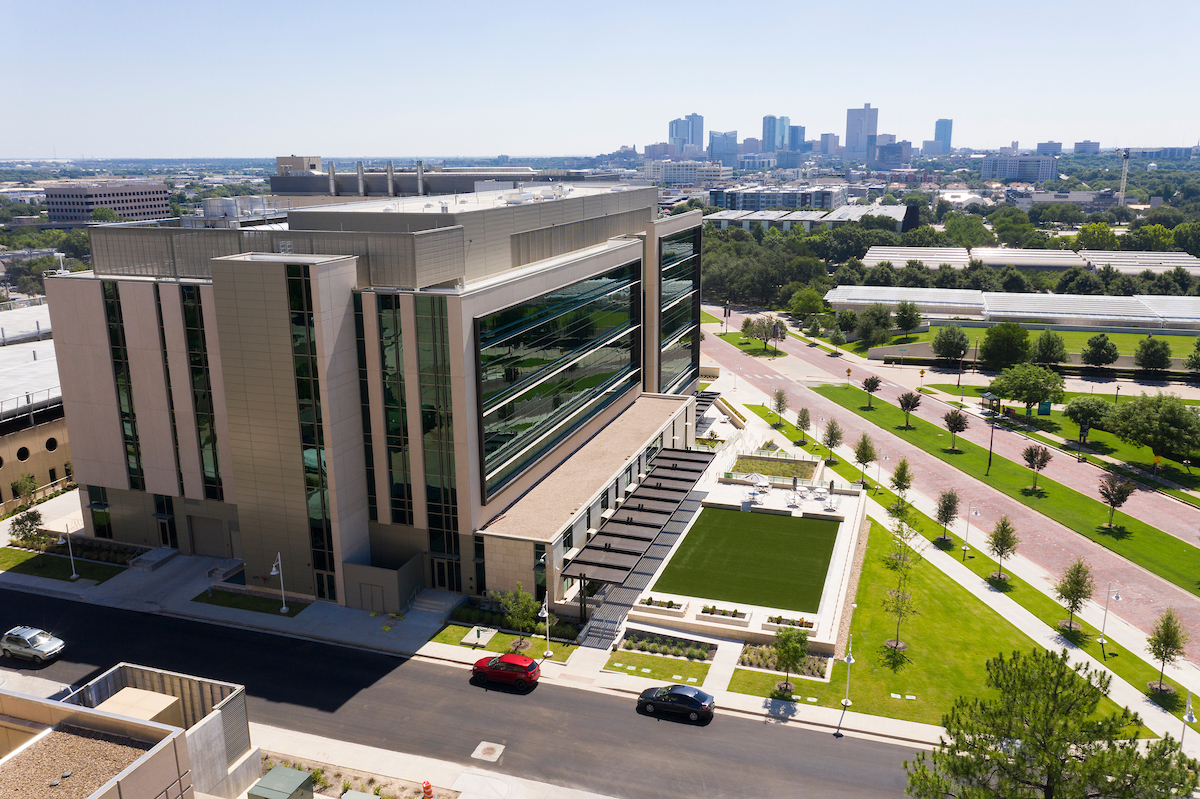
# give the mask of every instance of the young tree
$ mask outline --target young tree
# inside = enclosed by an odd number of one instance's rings
[[[787,393],[785,389],[781,387],[776,387],[772,393],[772,409],[777,416],[779,421],[772,426],[776,426],[783,421],[783,416],[787,409]]]
[[[956,439],[957,435],[965,431],[969,426],[968,416],[958,409],[953,409],[944,415],[943,419],[947,429],[952,435],[951,450],[955,450]]]
[[[819,315],[813,316],[810,324],[805,333],[811,338],[819,338],[822,331]]]
[[[829,336],[829,343],[834,346],[836,352],[838,348],[845,345],[847,341],[846,336],[840,328],[834,327]]]
[[[32,500],[32,496],[38,487],[37,478],[31,473],[22,473],[19,478],[11,483],[11,489],[14,495],[20,499],[22,505],[29,505]]]
[[[1196,343],[1194,351],[1187,356],[1184,360],[1184,367],[1190,371],[1200,372],[1200,337],[1198,337]],[[1196,226],[1200,229],[1200,223]]]
[[[989,384],[989,390],[999,396],[1021,402],[1025,405],[1027,412],[1033,405],[1046,401],[1054,403],[1061,402],[1064,395],[1064,382],[1062,377],[1052,370],[1044,367],[1027,364],[1019,364],[1005,369]]]
[[[790,672],[799,670],[799,666],[807,654],[807,632],[787,625],[780,625],[776,632],[774,644],[776,669],[785,670],[785,682],[783,690],[790,693],[795,687],[790,683]]]
[[[799,410],[797,414],[797,420],[796,425],[801,434],[801,444],[807,443],[807,433],[811,425],[810,411],[805,407]]]
[[[824,301],[822,295],[813,288],[808,287],[793,294],[790,303],[790,313],[799,320],[808,318],[812,314],[816,314],[824,311]]]
[[[1160,692],[1165,692],[1171,689],[1162,681],[1166,664],[1174,662],[1184,654],[1186,646],[1190,640],[1190,634],[1184,628],[1181,620],[1174,608],[1168,607],[1156,621],[1148,639],[1147,650],[1156,659],[1160,661],[1160,676],[1158,682],[1149,684],[1151,689]]]
[[[1084,664],[1072,665],[1066,650],[1058,653],[1036,649],[1026,654],[1014,652],[1010,659],[1000,656],[987,663],[988,698],[979,698],[979,690],[958,699],[941,723],[946,732],[932,753],[919,753],[914,762],[906,762],[908,794],[919,799],[962,799],[972,797],[1063,799],[1070,797],[1143,797],[1189,796],[1199,783],[1196,762],[1181,752],[1179,742],[1169,736],[1152,742],[1143,751],[1136,740],[1139,718],[1127,708],[1097,718],[1096,712],[1110,688],[1111,677]]]
[[[921,395],[915,392],[906,392],[898,398],[900,408],[905,412],[905,428],[909,430],[909,415],[919,407],[921,403]]]
[[[1103,426],[1113,406],[1102,397],[1092,396],[1086,396],[1073,399],[1066,405],[1062,414],[1081,427],[1086,427],[1090,428]]]
[[[1175,451],[1187,451],[1200,446],[1200,416],[1176,395],[1159,393],[1152,397],[1144,394],[1114,407],[1106,422],[1114,434],[1127,443],[1149,447],[1154,455],[1163,456]]]
[[[897,497],[896,503],[891,510],[893,516],[903,519],[907,512],[907,491],[911,489],[913,482],[913,473],[906,457],[902,457],[893,471],[890,484]]]
[[[1027,360],[1029,348],[1028,331],[1016,323],[1010,322],[1003,322],[988,329],[980,350],[980,358],[986,368],[999,369],[1019,363]]]
[[[500,602],[506,625],[511,629],[520,633],[523,640],[526,632],[532,629],[539,610],[540,605],[533,595],[523,591],[522,584],[518,581],[515,591],[500,594]]]
[[[906,590],[908,566],[899,565],[900,576],[897,588],[886,593],[882,603],[882,608],[885,613],[895,618],[896,626],[894,638],[884,642],[884,646],[890,649],[898,651],[907,647],[900,638],[900,630],[902,622],[918,613],[912,594]]]
[[[30,509],[15,517],[10,524],[10,535],[13,540],[21,545],[28,546],[33,545],[41,533],[43,518],[40,512],[36,509]]]
[[[873,394],[877,392],[881,386],[881,378],[875,375],[864,378],[862,385],[863,389],[868,395],[868,408],[872,408],[872,402]]]
[[[1165,339],[1149,336],[1139,342],[1134,358],[1134,363],[1137,368],[1145,370],[1158,371],[1169,369],[1171,365],[1171,350],[1169,342]]]
[[[1052,458],[1050,451],[1046,447],[1039,445],[1031,444],[1022,451],[1022,456],[1026,464],[1035,474],[1033,488],[1036,492],[1038,475],[1048,464]]]
[[[1099,492],[1102,498],[1110,508],[1110,515],[1107,525],[1112,526],[1115,510],[1123,505],[1136,489],[1136,483],[1112,473],[1105,473],[1100,479]]]
[[[998,579],[1003,580],[1007,579],[1003,572],[1003,560],[1016,553],[1020,540],[1008,516],[1004,515],[1000,517],[987,539],[989,552],[998,560]]]
[[[1043,364],[1052,363],[1064,363],[1070,361],[1070,356],[1067,351],[1064,338],[1056,332],[1048,329],[1043,331],[1034,341],[1031,351],[1030,359],[1035,363]]]
[[[831,418],[827,424],[823,437],[823,442],[829,452],[829,459],[836,463],[836,458],[832,450],[842,443],[844,434],[843,430],[835,419]]]
[[[1093,575],[1090,568],[1082,558],[1078,558],[1066,568],[1061,578],[1055,587],[1055,594],[1069,612],[1069,618],[1067,622],[1067,629],[1072,632],[1076,626],[1073,620],[1074,616],[1092,596],[1095,588]]]
[[[938,358],[961,361],[969,350],[969,337],[966,332],[956,325],[950,325],[939,328],[931,344],[933,352]]]
[[[1089,338],[1085,347],[1081,354],[1081,359],[1084,364],[1092,366],[1107,366],[1115,362],[1119,356],[1118,344],[1109,340],[1106,334],[1100,333]]]
[[[897,304],[895,315],[895,325],[907,335],[920,326],[922,322],[922,315],[919,308],[916,303],[909,301],[902,301]]]
[[[955,490],[951,489],[939,494],[936,512],[936,521],[943,526],[943,532],[940,538],[948,539],[947,528],[957,517],[961,499]]]
[[[877,454],[872,440],[866,432],[863,432],[855,445],[855,462],[860,465],[860,481],[865,486],[865,467],[876,460]]]

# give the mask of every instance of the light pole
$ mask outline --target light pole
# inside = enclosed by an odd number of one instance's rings
[[[877,494],[880,482],[881,471],[880,473],[881,463],[877,459],[877,477],[876,484],[874,492]],[[887,460],[890,458],[886,455],[882,456],[882,460]]]
[[[847,673],[846,696],[841,702],[843,707],[848,707],[852,705],[850,697],[850,675],[851,667],[855,661],[852,655],[852,633],[849,638],[845,661],[847,665]]]
[[[288,614],[289,610],[286,604],[286,595],[284,589],[283,572],[281,562],[281,553],[277,552],[277,556],[270,573],[271,576],[279,576],[280,580],[281,598],[282,604],[279,612],[282,614]]]
[[[1119,397],[1120,385],[1118,384],[1116,388],[1114,404],[1119,404]]]
[[[543,604],[538,613],[538,617],[543,620],[546,640],[546,649],[543,654],[544,658],[551,658],[554,654],[550,647],[550,642],[549,631],[550,627],[548,605],[548,595],[544,600]]]
[[[73,558],[73,550],[68,526],[67,531],[57,539],[57,544],[61,546],[65,543],[68,547],[71,569],[72,573],[70,577],[72,581],[77,580],[79,576],[76,570]]]
[[[992,462],[993,449],[995,425],[995,418],[994,415],[988,419],[991,427],[991,431],[989,441],[989,456],[987,469],[984,476],[990,475],[990,469]]]
[[[1102,660],[1106,662],[1106,652],[1104,647],[1107,642],[1104,636],[1105,632],[1110,598],[1115,601],[1120,601],[1120,594],[1112,592],[1111,581],[1109,581],[1106,593],[1106,598],[1104,614],[1103,618],[1101,636],[1096,640],[1102,646]]]
[[[1191,692],[1189,689],[1185,713],[1183,717],[1184,725],[1183,729],[1181,733],[1180,746],[1182,752],[1184,736],[1186,732],[1188,724],[1195,723],[1196,719],[1192,709]]]
[[[969,503],[968,513],[966,519],[966,526],[964,534],[964,543],[962,547],[963,555],[963,562],[965,565],[965,560],[970,549],[968,545],[970,521],[970,517],[972,514],[978,516],[978,511],[973,508],[973,503]]]

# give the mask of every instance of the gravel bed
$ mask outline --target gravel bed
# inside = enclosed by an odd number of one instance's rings
[[[863,524],[860,530],[851,570],[846,598],[847,606],[843,611],[835,644],[835,658],[844,658],[854,611],[849,605],[854,603],[860,578],[862,573],[870,527],[870,518],[864,518]]]
[[[43,738],[0,766],[0,799],[28,799],[32,797],[45,797],[55,799],[85,799],[148,751],[152,745],[128,738],[63,725],[53,730]],[[71,777],[62,778],[64,771],[71,771]],[[59,785],[51,787],[51,781],[58,779]]]

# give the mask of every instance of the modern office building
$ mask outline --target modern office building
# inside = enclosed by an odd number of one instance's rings
[[[682,152],[683,147],[690,142],[690,131],[691,127],[689,121],[684,118],[678,118],[673,120],[669,124],[669,128],[668,143],[676,148],[676,152]]]
[[[1052,156],[1007,156],[987,155],[981,161],[981,179],[1016,180],[1027,182],[1044,182],[1056,178],[1056,158]]]
[[[48,186],[45,190],[46,202],[50,222],[90,222],[94,211],[100,208],[109,208],[121,217],[133,221],[164,218],[169,212],[169,193],[167,187],[160,183],[90,183],[53,186]]]
[[[564,557],[583,545],[605,512],[616,507],[659,449],[691,445],[699,360],[700,213],[657,219],[657,188],[556,185],[533,190],[385,199],[295,209],[270,229],[183,229],[171,224],[90,227],[93,271],[47,279],[76,479],[84,489],[86,534],[243,561],[246,585],[276,590],[278,555],[291,593],[373,610],[398,611],[414,590],[430,586],[474,594],[523,584],[558,601],[577,586],[559,575]],[[537,539],[512,526],[489,532],[489,522],[534,512],[522,505],[530,491],[566,468],[573,476],[559,503],[542,503]]]
[[[1075,142],[1073,148],[1075,154],[1098,154],[1100,151],[1100,143],[1084,139],[1084,141]]]
[[[703,148],[704,146],[704,118],[701,114],[692,113],[685,117],[689,124],[689,137],[688,144]]]
[[[1048,156],[1059,156],[1062,152],[1062,142],[1048,141],[1037,143],[1035,151],[1037,155]]]
[[[656,183],[674,184],[692,184],[712,182],[732,177],[733,169],[714,162],[689,160],[685,161],[668,161],[647,159],[645,166],[646,178]]]
[[[878,110],[868,103],[861,109],[848,109],[847,116],[845,145],[846,153],[851,156],[861,158],[867,158],[872,155],[871,150],[874,145],[874,140],[877,134]]]
[[[739,152],[737,136],[737,130],[723,132],[712,131],[709,135],[709,159],[720,162],[723,166],[736,167]]]
[[[762,211],[776,209],[822,209],[831,210],[848,204],[845,188],[841,186],[804,186],[798,187],[741,186],[727,189],[714,189],[709,192],[709,205],[729,210]]]
[[[921,154],[926,157],[935,157],[943,154],[944,150],[942,142],[936,139],[922,141]]]
[[[763,116],[762,126],[761,149],[762,152],[774,152],[777,148],[779,121],[777,117],[772,115]]]
[[[839,148],[839,135],[831,133],[826,133],[821,135],[820,140],[820,153],[827,155],[837,155]]]
[[[952,152],[952,131],[953,121],[950,119],[938,119],[935,123],[935,132],[934,139],[941,143],[942,152],[947,153]]]
[[[805,126],[789,125],[788,129],[787,150],[794,152],[804,151],[805,147]]]

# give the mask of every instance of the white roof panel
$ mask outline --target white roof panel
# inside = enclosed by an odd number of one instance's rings
[[[992,267],[1002,267],[1008,265],[1021,268],[1067,269],[1077,266],[1086,267],[1088,262],[1073,250],[1055,250],[975,247],[970,250],[970,257]]]
[[[871,267],[885,261],[890,262],[895,268],[901,268],[910,260],[918,260],[931,269],[935,269],[942,264],[948,264],[957,268],[965,268],[971,259],[966,248],[954,247],[914,247],[874,246],[869,249],[863,260],[864,265]]]

